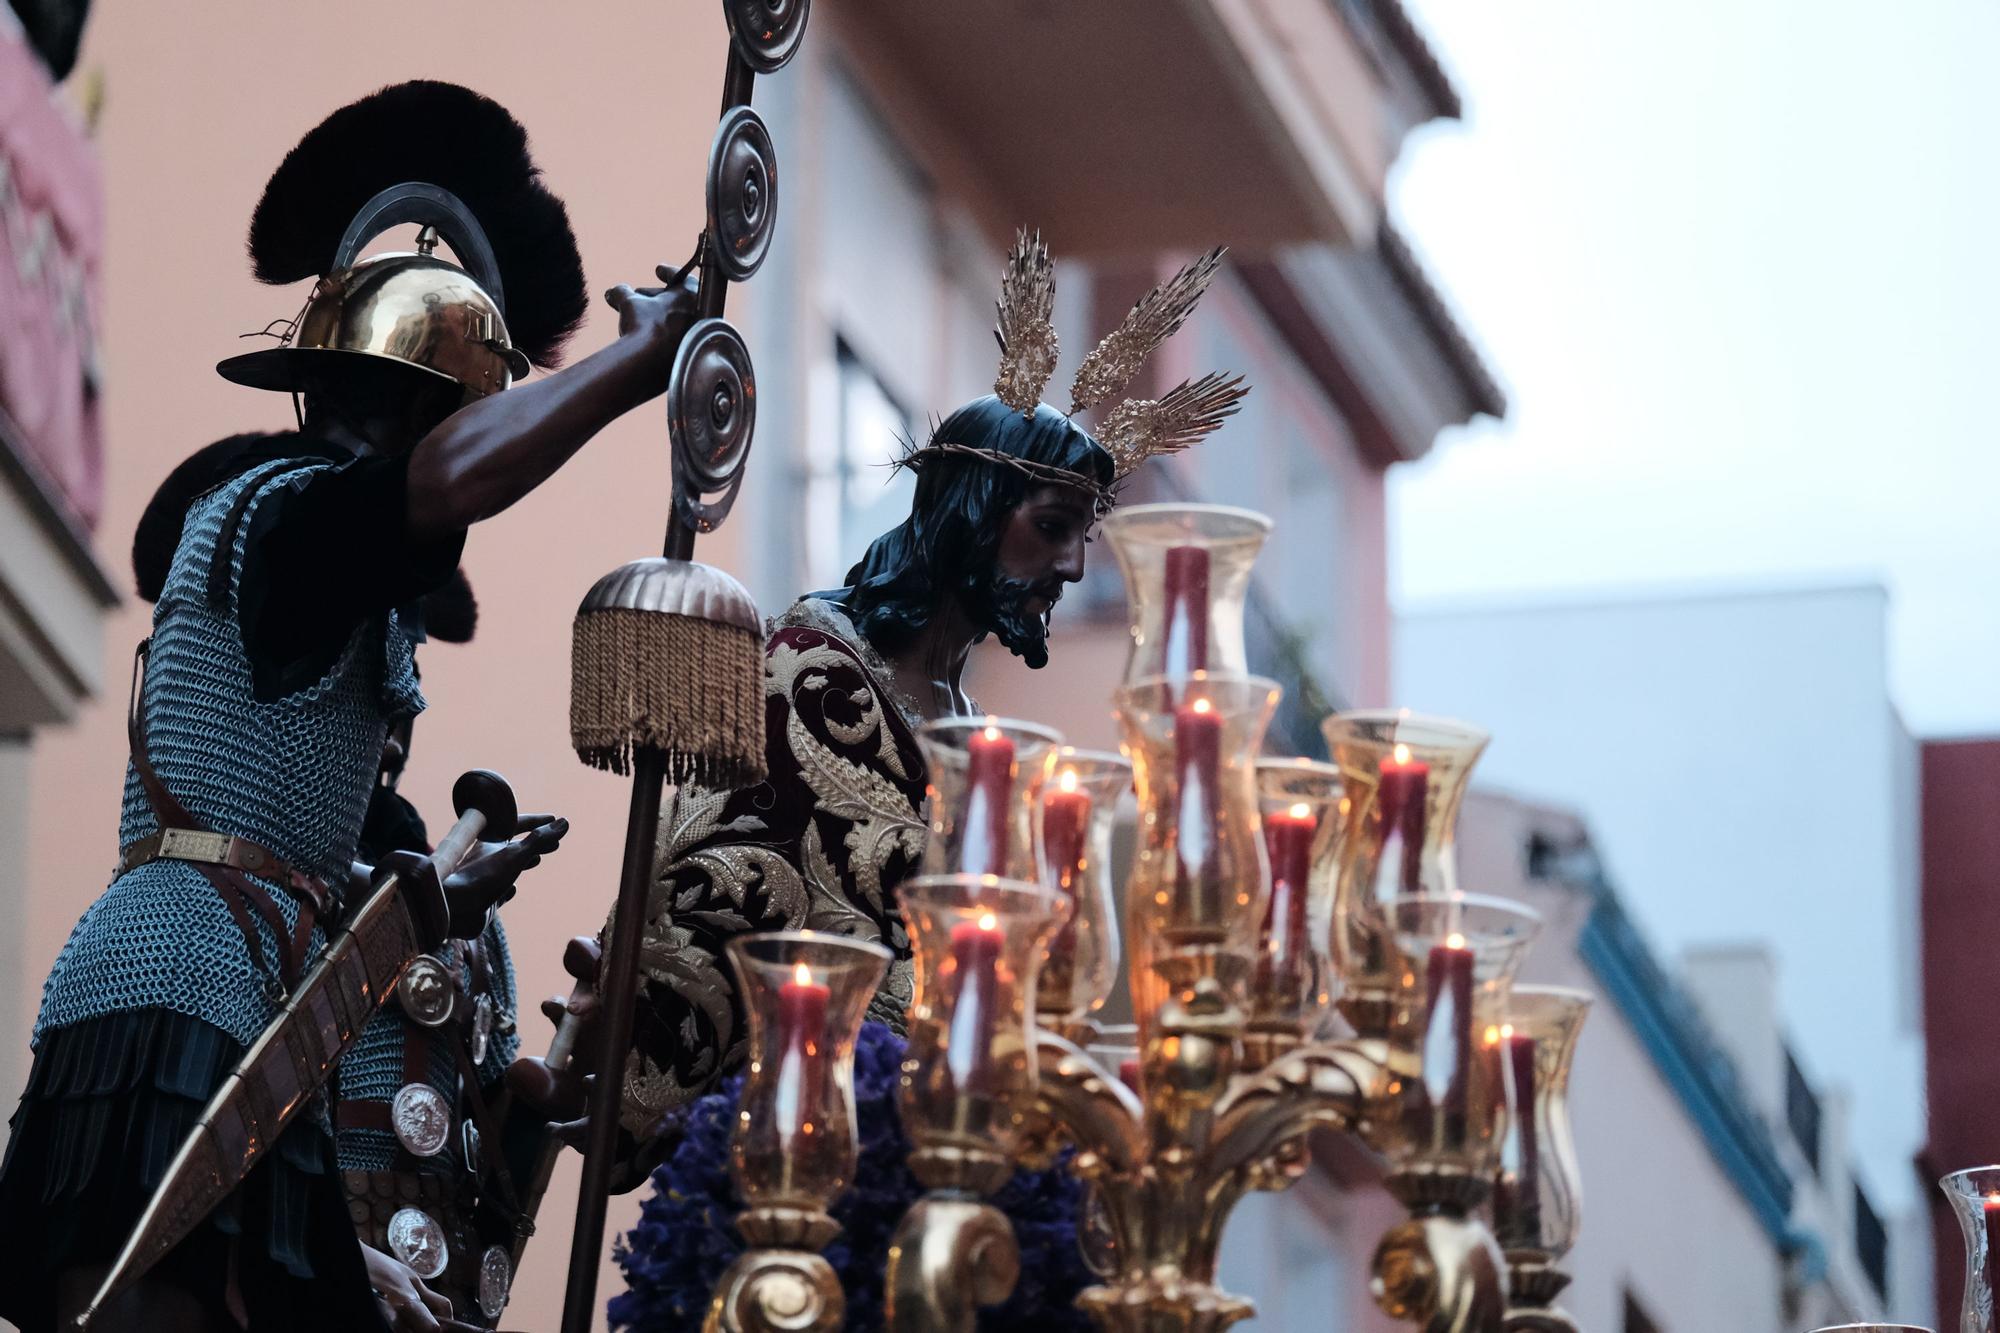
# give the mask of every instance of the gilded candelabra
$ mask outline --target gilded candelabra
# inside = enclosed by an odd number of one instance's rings
[[[1077,1301],[1109,1333],[1213,1333],[1254,1315],[1254,1304],[1216,1285],[1220,1241],[1234,1205],[1249,1191],[1285,1189],[1309,1168],[1315,1132],[1350,1134],[1385,1162],[1387,1186],[1409,1213],[1377,1246],[1371,1288],[1389,1314],[1433,1331],[1573,1329],[1555,1301],[1578,1212],[1566,1107],[1567,1072],[1588,997],[1511,983],[1539,922],[1524,906],[1459,891],[1451,847],[1457,811],[1485,735],[1470,727],[1398,713],[1334,715],[1324,725],[1334,763],[1259,758],[1279,688],[1246,672],[1241,624],[1250,568],[1270,526],[1260,515],[1212,506],[1137,506],[1106,521],[1131,593],[1133,651],[1116,698],[1124,757],[1069,750],[1047,729],[999,719],[934,723],[921,733],[929,780],[930,832],[922,875],[899,888],[916,973],[900,1099],[913,1173],[929,1192],[906,1215],[890,1249],[887,1289],[891,1330],[972,1330],[978,1308],[1008,1297],[1020,1260],[1007,1219],[984,1200],[1020,1166],[1066,1165],[1089,1188],[1079,1230],[1101,1282]],[[1134,1057],[1109,1070],[1089,1053],[1123,948],[1137,1035]],[[1137,847],[1123,889],[1123,935],[1110,875],[1111,825],[1127,785],[1137,789]],[[729,1327],[833,1330],[838,1303],[817,1299]],[[738,1141],[760,1133],[759,1066],[754,1064]],[[776,991],[749,987],[764,1032],[783,1027]],[[800,1269],[798,1235],[781,1245],[744,1231]],[[773,1262],[755,1249],[737,1267],[753,1275]],[[836,1051],[851,1051],[852,1026],[827,1032]]]

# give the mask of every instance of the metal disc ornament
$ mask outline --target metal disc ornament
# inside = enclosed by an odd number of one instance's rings
[[[410,1083],[401,1088],[391,1103],[391,1123],[399,1143],[415,1157],[433,1157],[443,1151],[448,1141],[452,1118],[450,1110],[442,1095],[428,1084]]]
[[[697,532],[710,532],[727,516],[740,481],[754,431],[756,412],[756,383],[749,353],[739,333],[723,318],[699,320],[683,338],[677,353],[666,396],[677,515]]]
[[[796,53],[804,35],[809,15],[809,0],[724,0],[725,15],[734,48],[743,61],[759,74],[769,74],[783,67]]]
[[[470,1051],[472,1061],[475,1066],[484,1062],[494,1028],[495,1010],[491,998],[481,994],[475,1001],[471,1026]]]
[[[396,997],[405,1014],[413,1021],[428,1027],[440,1026],[450,1019],[456,987],[445,965],[435,957],[423,954],[413,961],[405,970],[396,987]]]
[[[732,282],[743,282],[756,273],[766,256],[776,224],[777,180],[774,145],[767,126],[752,108],[742,105],[727,112],[720,124],[711,146],[706,187],[708,231],[714,243],[711,251],[722,274]]]
[[[510,1290],[512,1277],[512,1263],[507,1250],[497,1244],[485,1249],[481,1258],[477,1294],[477,1304],[483,1316],[489,1320],[498,1320],[505,1308]]]
[[[426,1280],[434,1279],[444,1272],[448,1262],[448,1248],[444,1231],[438,1222],[422,1210],[414,1207],[404,1207],[391,1217],[385,1238],[393,1256]]]

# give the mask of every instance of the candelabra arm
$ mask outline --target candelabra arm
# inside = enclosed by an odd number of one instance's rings
[[[1216,1107],[1214,1128],[1203,1165],[1205,1176],[1217,1181],[1247,1172],[1255,1175],[1302,1149],[1304,1137],[1317,1127],[1362,1133],[1381,1098],[1389,1073],[1384,1043],[1358,1041],[1316,1045],[1293,1050],[1253,1074],[1237,1076]]]
[[[994,1207],[973,1199],[933,1195],[920,1200],[909,1209],[891,1242],[886,1274],[886,1326],[890,1333],[974,1333],[978,1307],[1000,1304],[1011,1294],[1019,1275],[1020,1255],[1010,1221]]]
[[[1371,1291],[1383,1312],[1430,1333],[1485,1333],[1508,1326],[1509,1291],[1505,1260],[1485,1227],[1475,1220],[1439,1211],[1407,1220],[1387,1232],[1379,1245],[1372,1266]]]
[[[1086,1177],[1128,1173],[1144,1163],[1146,1152],[1142,1128],[1143,1108],[1135,1093],[1069,1040],[1047,1029],[1036,1029],[1035,1038],[1039,1077],[1031,1110],[1029,1140],[1040,1147],[1041,1167],[1052,1163],[1055,1152],[1065,1140],[1077,1148],[1076,1174]]]

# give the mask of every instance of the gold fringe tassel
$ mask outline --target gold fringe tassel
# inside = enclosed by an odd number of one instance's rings
[[[610,607],[579,614],[573,626],[571,736],[580,759],[594,767],[626,775],[638,750],[652,748],[666,753],[668,781],[726,789],[750,785],[765,779],[764,646],[760,637],[744,628],[660,612]]]

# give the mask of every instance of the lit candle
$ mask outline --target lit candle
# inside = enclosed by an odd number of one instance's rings
[[[1421,892],[1421,859],[1427,824],[1428,763],[1413,758],[1409,745],[1400,743],[1380,763],[1377,803],[1381,821],[1381,862],[1399,865],[1397,892]]]
[[[1052,1004],[1067,1007],[1077,942],[1077,923],[1083,912],[1088,854],[1088,839],[1093,803],[1090,793],[1081,789],[1075,768],[1063,768],[1054,789],[1045,793],[1043,805],[1043,845],[1051,884],[1069,898],[1070,912],[1050,945],[1039,978],[1038,1001],[1045,1008]]]
[[[783,1039],[775,1098],[775,1108],[781,1136],[788,1138],[800,1133],[812,1133],[811,1123],[816,1119],[830,988],[814,982],[809,967],[802,961],[795,966],[793,979],[779,987],[777,1017]]]
[[[945,1058],[959,1092],[980,1092],[988,1080],[997,1016],[998,965],[1005,941],[994,914],[986,913],[974,920],[962,921],[952,928],[949,960],[939,975],[951,1007]]]
[[[1219,864],[1219,846],[1221,805],[1220,768],[1222,720],[1207,697],[1197,697],[1176,709],[1174,718],[1175,770],[1178,798],[1176,826],[1176,924],[1220,927],[1225,919],[1224,887]]]
[[[1137,1057],[1127,1057],[1120,1060],[1118,1072],[1120,1080],[1135,1093],[1141,1093],[1141,1064]]]
[[[1488,1031],[1515,1152],[1513,1161],[1504,1163],[1502,1176],[1495,1186],[1494,1205],[1498,1233],[1508,1242],[1530,1245],[1540,1243],[1538,1127],[1535,1118],[1536,1083],[1535,1070],[1536,1042],[1532,1036],[1517,1032],[1510,1023]]]
[[[1429,950],[1427,972],[1428,1010],[1422,1049],[1422,1067],[1425,1090],[1442,1111],[1443,1135],[1438,1147],[1462,1148],[1467,1138],[1469,1076],[1472,1056],[1474,956],[1461,935],[1455,934]]]
[[[1311,982],[1310,947],[1307,908],[1312,851],[1318,823],[1308,802],[1265,814],[1263,824],[1272,877],[1272,895],[1263,928],[1263,946],[1259,956],[1255,989],[1262,996],[1282,995],[1295,1005]]]
[[[1210,556],[1205,548],[1197,546],[1174,546],[1165,551],[1163,591],[1163,649],[1165,674],[1177,677],[1208,669]]]
[[[1986,1240],[1984,1275],[1989,1290],[1991,1315],[1988,1325],[1989,1329],[2000,1328],[2000,1192],[1988,1193],[1983,1205]]]
[[[989,721],[988,725],[971,735],[968,741],[965,803],[962,813],[960,871],[965,873],[1003,875],[1007,872],[1011,796],[1016,755],[1014,742]]]

